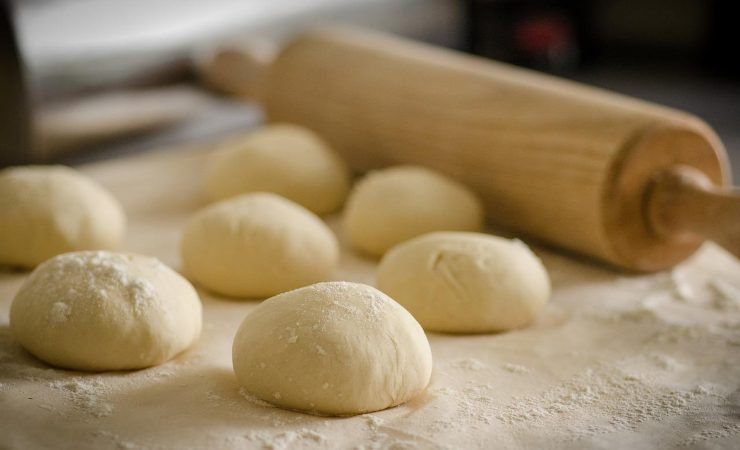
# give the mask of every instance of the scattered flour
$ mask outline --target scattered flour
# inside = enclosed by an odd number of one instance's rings
[[[464,359],[456,360],[450,363],[450,367],[468,370],[477,371],[483,370],[488,368],[489,366],[481,361],[477,359],[473,358],[466,358]]]
[[[705,387],[698,386],[688,390],[676,390],[652,385],[613,366],[596,366],[555,387],[535,396],[514,399],[501,409],[496,417],[501,422],[510,426],[517,425],[528,427],[557,427],[569,431],[571,440],[595,434],[608,433],[621,430],[633,430],[642,423],[649,421],[658,421],[692,412],[697,413],[702,410],[697,401],[712,394]],[[586,425],[594,421],[600,426]]]
[[[113,443],[117,449],[126,450],[134,450],[143,448],[143,447],[131,441],[121,439],[119,436],[111,432],[104,430],[101,430],[93,432],[93,436],[105,438]]]
[[[710,440],[728,438],[740,433],[740,422],[729,424],[725,424],[717,428],[710,428],[700,431],[679,444],[681,447],[694,447],[703,442]]]
[[[376,429],[384,423],[384,419],[381,418],[375,415],[369,414],[368,414],[361,416],[364,417],[368,426],[372,429]]]
[[[129,269],[129,255],[104,251],[87,251],[82,252],[62,254],[49,261],[50,269],[43,272],[32,272],[28,280],[35,279],[35,283],[26,283],[24,288],[38,291],[37,296],[50,295],[60,300],[53,304],[49,319],[53,323],[62,323],[66,321],[72,309],[79,308],[90,308],[87,299],[95,299],[100,302],[120,298],[130,301],[134,314],[142,314],[146,307],[160,305],[158,293],[150,281]],[[170,270],[155,258],[146,258],[144,263],[151,265],[157,271]],[[69,285],[61,282],[74,276],[75,288],[64,288]]]
[[[242,439],[260,445],[262,449],[269,450],[285,450],[308,444],[322,444],[327,440],[325,436],[315,431],[304,428],[301,429],[274,433],[270,433],[266,431],[252,431],[239,438],[231,438],[232,441]]]
[[[53,324],[60,324],[66,322],[69,316],[70,312],[70,308],[68,304],[63,302],[55,302],[49,312],[49,321]]]
[[[48,383],[48,387],[57,391],[61,392],[69,397],[74,405],[84,413],[97,417],[103,417],[110,416],[114,411],[114,405],[104,400],[105,394],[109,391],[109,387],[105,384],[101,378],[97,376],[88,376],[84,377],[75,377],[52,381]]]
[[[669,371],[674,372],[685,367],[669,356],[663,354],[653,353],[649,355],[649,356],[654,363],[660,368]]]
[[[525,374],[530,372],[530,370],[526,367],[521,365],[510,363],[506,363],[502,365],[503,369],[509,372],[519,374]]]
[[[611,298],[591,297],[574,290],[577,300],[568,305],[569,292],[552,298],[564,318],[558,329],[531,329],[493,336],[474,336],[471,356],[459,353],[435,366],[435,381],[426,400],[383,413],[367,414],[355,418],[325,419],[280,409],[249,394],[243,389],[213,386],[197,391],[198,409],[212,413],[246,414],[263,428],[234,430],[233,437],[212,431],[213,448],[257,448],[279,450],[297,448],[336,448],[333,436],[359,433],[350,445],[359,450],[440,448],[436,440],[455,439],[453,448],[467,448],[465,439],[480,435],[492,439],[525,434],[552,437],[553,448],[593,447],[593,442],[614,446],[614,435],[627,436],[630,443],[649,427],[664,429],[691,419],[698,432],[685,434],[677,429],[676,442],[685,447],[713,446],[716,440],[732,441],[740,432],[740,422],[728,412],[728,393],[739,388],[736,380],[710,378],[723,370],[737,372],[731,358],[717,362],[721,355],[737,354],[740,349],[740,325],[738,288],[728,281],[705,279],[682,268],[666,274],[625,278],[620,281],[623,291]],[[12,342],[5,317],[0,317],[0,395],[7,396],[20,383],[48,390],[33,401],[39,414],[55,413],[60,421],[65,413],[81,412],[92,424],[99,419],[116,420],[124,414],[109,400],[126,389],[114,390],[110,378],[128,380],[126,386],[139,387],[144,380],[163,389],[177,384],[186,365],[170,363],[151,369],[109,376],[76,375],[48,368],[29,357]],[[97,431],[94,436],[107,440],[107,448],[133,449],[147,448],[108,431]],[[559,354],[582,365],[560,378],[546,367]],[[61,295],[52,317],[62,325],[73,306]],[[146,301],[147,287],[129,279],[125,284],[135,298]],[[556,345],[536,334],[561,337],[567,332],[573,332],[562,345],[575,346],[552,353]],[[370,322],[382,316],[383,300],[369,299],[371,305],[366,312]],[[536,376],[516,376],[531,372],[525,365],[500,362],[508,360],[527,363],[538,357]],[[357,305],[338,305],[332,314],[357,313]],[[301,327],[283,331],[283,340],[300,339]],[[100,296],[115,295],[117,285],[100,287]],[[314,347],[316,357],[325,356],[332,348]],[[223,333],[220,326],[207,328],[207,333]],[[637,347],[621,344],[622,339],[640,343]],[[701,366],[695,357],[697,348],[702,352]],[[514,395],[510,390],[512,385],[523,390]],[[519,348],[527,349],[521,357],[514,352]],[[177,411],[197,417],[196,411]],[[670,315],[677,310],[688,314]],[[577,442],[593,438],[590,443]]]
[[[720,279],[712,279],[707,284],[714,294],[712,304],[713,308],[723,311],[740,311],[740,288],[733,285]]]

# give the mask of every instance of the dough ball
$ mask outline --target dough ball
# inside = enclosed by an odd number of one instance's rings
[[[125,231],[125,215],[118,201],[98,184],[72,169],[61,166],[26,166],[10,168],[0,171],[0,264],[21,267],[32,268],[51,257],[63,253],[79,250],[114,249],[119,246]]]
[[[238,380],[248,392],[263,400],[284,408],[325,415],[353,415],[385,409],[406,402],[424,390],[430,379],[432,364],[431,350],[422,328],[406,310],[386,295],[367,285],[345,282],[324,282],[272,297],[258,306],[245,318],[235,337],[233,348],[233,365]]]
[[[187,281],[155,258],[137,255],[100,251],[83,251],[63,254],[48,260],[35,269],[16,294],[10,309],[10,326],[15,339],[33,355],[52,365],[69,369],[97,371],[137,369],[162,363],[189,347],[198,339],[201,328],[201,305],[197,293]]]
[[[339,208],[343,203],[349,188],[349,173],[343,162],[323,140],[309,129],[287,124],[278,124],[268,126],[228,145],[224,151],[216,156],[206,181],[207,194],[215,201],[245,193],[262,191],[276,193],[297,203],[317,214],[329,213]]]
[[[338,243],[334,235],[320,219],[303,207],[276,195],[268,193],[247,194],[212,205],[197,213],[187,225],[181,243],[181,250],[186,274],[209,290],[229,296],[259,298],[267,297],[326,279],[336,267],[339,257]]]
[[[504,331],[523,326],[532,322],[548,300],[550,293],[549,277],[539,258],[522,242],[478,233],[438,232],[418,237],[394,248],[383,257],[377,272],[378,287],[408,309],[426,330],[460,333]]]
[[[465,186],[434,171],[419,166],[398,166],[370,173],[356,185],[350,194],[344,215],[344,230],[351,243],[358,249],[371,255],[380,256],[396,244],[425,233],[435,231],[477,231],[483,228],[484,215],[482,205],[474,193]]]

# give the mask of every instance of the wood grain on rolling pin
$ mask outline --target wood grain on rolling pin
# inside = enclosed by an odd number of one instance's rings
[[[651,230],[642,210],[646,191],[656,173],[680,163],[700,169],[713,183],[726,184],[727,173],[724,150],[711,129],[700,120],[682,112],[499,63],[378,34],[344,29],[325,29],[306,34],[287,46],[267,69],[259,94],[270,120],[299,123],[318,131],[359,171],[400,163],[416,163],[436,168],[475,188],[485,201],[489,217],[493,222],[554,244],[634,270],[656,270],[673,265],[689,255],[702,242],[699,237],[677,241],[661,238]]]

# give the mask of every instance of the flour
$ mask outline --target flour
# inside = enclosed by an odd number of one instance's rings
[[[649,355],[650,359],[655,362],[656,366],[661,369],[673,372],[686,368],[681,364],[674,359],[666,355],[654,353]]]
[[[231,369],[231,343],[238,325],[257,303],[225,301],[201,291],[208,323],[196,351],[179,356],[175,361],[142,371],[87,374],[52,369],[29,356],[14,341],[6,325],[9,300],[25,275],[7,275],[13,284],[0,284],[0,447],[7,443],[3,436],[22,437],[21,448],[40,447],[35,436],[73,443],[80,449],[112,448],[127,449],[189,448],[258,449],[313,449],[354,448],[358,450],[404,449],[575,448],[736,448],[740,433],[737,410],[740,387],[740,313],[734,305],[740,265],[712,246],[672,272],[629,277],[543,251],[543,258],[554,278],[554,295],[538,322],[524,329],[492,335],[458,335],[428,334],[435,360],[432,386],[418,399],[396,408],[348,418],[325,418],[280,409],[239,389]],[[337,277],[372,283],[373,264],[346,251]],[[170,228],[181,224],[173,220],[156,235],[169,248],[178,248]],[[335,349],[323,344],[307,348],[315,358],[330,358]],[[114,296],[121,285],[100,286],[102,296]],[[303,329],[293,324],[298,346],[304,337]],[[283,328],[276,330],[286,342],[294,334]],[[254,368],[268,367],[272,360],[261,358]],[[75,308],[61,294],[57,301]],[[177,262],[177,254],[169,254],[165,260]],[[352,313],[351,307],[336,314]],[[61,320],[65,308],[58,306]]]
[[[48,383],[48,387],[62,393],[67,396],[76,407],[86,414],[99,418],[109,416],[113,413],[115,409],[114,405],[104,399],[109,388],[100,377],[93,376],[87,377],[74,377],[61,380],[56,380]]]
[[[516,364],[510,363],[506,363],[502,365],[502,368],[508,372],[518,374],[525,374],[530,372],[530,371],[527,367]]]
[[[145,278],[132,272],[127,262],[128,255],[103,251],[90,251],[62,254],[47,262],[54,265],[52,270],[41,273],[35,272],[28,278],[35,280],[35,284],[26,283],[26,289],[36,290],[40,293],[34,295],[38,296],[45,293],[61,300],[53,304],[49,319],[53,323],[62,323],[67,320],[72,308],[92,308],[96,306],[78,300],[91,298],[103,302],[119,298],[129,301],[135,314],[141,314],[146,305],[159,305],[158,293],[152,284]],[[154,258],[147,258],[146,262],[159,271],[167,270],[163,264]],[[68,279],[73,272],[75,276],[76,287],[69,289],[60,288],[65,285],[62,281]]]
[[[63,302],[55,302],[52,307],[49,313],[49,322],[53,324],[60,324],[66,322],[69,315],[71,311],[69,305]]]
[[[255,431],[249,432],[242,437],[247,441],[261,445],[261,448],[267,450],[285,450],[299,446],[303,446],[309,444],[323,444],[326,440],[325,436],[315,431],[303,428],[296,431],[287,431],[274,434],[265,432]]]
[[[714,295],[712,300],[712,306],[716,309],[723,311],[740,311],[740,288],[720,279],[713,279],[708,282],[708,284]]]
[[[123,450],[135,450],[143,447],[134,442],[122,439],[114,433],[104,430],[98,430],[91,434],[96,437],[101,437],[114,444],[116,448]]]
[[[646,421],[659,421],[671,417],[700,412],[702,408],[699,401],[710,394],[706,388],[698,386],[688,390],[676,390],[652,386],[637,376],[631,375],[613,367],[597,366],[582,373],[568,381],[537,396],[516,398],[503,408],[497,416],[498,420],[508,425],[520,425],[546,427],[560,426],[570,431],[570,439],[576,439],[595,434],[604,434],[622,430],[633,430]],[[590,422],[596,421],[602,423],[599,428],[579,426],[575,417],[590,416]]]
[[[477,359],[473,358],[466,358],[464,359],[457,360],[450,363],[450,367],[468,370],[476,371],[485,370],[490,366]]]
[[[362,416],[365,418],[367,424],[371,429],[375,430],[385,422],[382,418],[376,415],[368,414]]]
[[[711,428],[703,430],[693,435],[687,439],[679,443],[680,446],[685,447],[693,447],[703,442],[717,439],[721,439],[731,437],[740,434],[740,422],[722,425],[717,428]]]

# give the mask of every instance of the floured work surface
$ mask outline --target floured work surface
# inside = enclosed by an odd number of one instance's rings
[[[90,374],[52,369],[30,356],[13,341],[7,324],[11,299],[27,273],[0,273],[0,448],[136,449],[191,448],[310,448],[407,449],[520,447],[575,448],[579,447],[668,448],[679,447],[737,448],[740,441],[740,263],[714,245],[706,245],[696,256],[670,272],[645,276],[629,276],[538,248],[552,279],[555,293],[539,321],[528,329],[494,335],[449,335],[428,333],[434,356],[434,374],[426,394],[404,406],[352,418],[325,418],[281,410],[251,399],[239,389],[231,368],[231,343],[239,323],[258,302],[223,299],[200,291],[204,306],[204,332],[196,347],[164,365],[140,371]],[[178,242],[186,218],[204,203],[200,189],[206,153],[196,150],[158,153],[84,167],[84,171],[109,188],[123,203],[130,221],[125,250],[157,256],[175,269],[179,269]],[[344,251],[336,278],[373,284],[374,263]],[[336,217],[329,221],[338,230]]]

